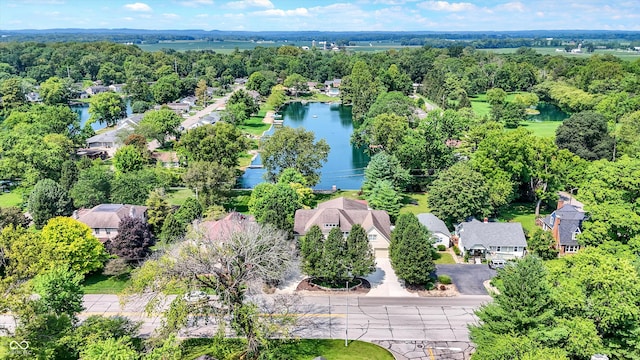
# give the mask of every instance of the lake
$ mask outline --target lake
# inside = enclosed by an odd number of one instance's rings
[[[71,110],[78,114],[80,118],[80,123],[81,127],[85,127],[84,126],[90,117],[89,111],[89,104],[87,103],[82,105],[74,105],[70,106]],[[92,125],[93,130],[96,131],[105,128],[106,125],[104,123],[94,122]],[[126,102],[126,112],[128,116],[132,114],[131,103],[127,97]]]
[[[351,107],[334,104],[317,103],[313,102],[304,104],[298,102],[287,105],[282,112],[284,125],[294,128],[302,127],[315,133],[316,141],[323,138],[330,145],[330,151],[327,161],[321,169],[321,175],[320,182],[313,188],[320,190],[330,190],[334,185],[339,189],[360,189],[364,178],[364,171],[370,159],[363,150],[351,145],[350,140],[353,129]],[[244,188],[253,188],[258,184],[265,181],[263,177],[265,170],[261,168],[248,168],[239,180],[239,187]],[[252,164],[260,164],[260,157],[257,157]],[[272,128],[267,134],[272,133],[276,129]]]
[[[541,114],[529,116],[528,119],[530,121],[562,121],[569,117],[569,114],[563,111],[554,104],[544,102],[540,102],[536,108]]]

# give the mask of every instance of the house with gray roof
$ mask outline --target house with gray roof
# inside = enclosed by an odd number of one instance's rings
[[[515,222],[506,223],[498,222],[488,222],[486,219],[482,222],[475,219],[471,221],[460,223],[456,228],[456,232],[458,239],[458,245],[462,252],[469,255],[470,258],[493,260],[494,259],[511,259],[523,257],[526,253],[527,244],[521,223]]]
[[[123,204],[101,204],[89,209],[82,209],[75,211],[72,217],[85,224],[91,228],[94,236],[102,242],[112,239],[118,234],[118,228],[121,220],[127,216],[141,219],[146,222],[147,220],[146,215],[147,207],[143,206]]]
[[[354,224],[358,224],[362,226],[367,233],[369,241],[376,254],[377,257],[388,257],[388,248],[390,240],[391,224],[389,216],[387,212],[383,210],[370,210],[365,202],[340,197],[332,200],[327,201],[318,205],[316,209],[300,209],[296,211],[294,222],[294,236],[298,238],[305,235],[313,225],[318,225],[325,236],[334,228],[338,227],[346,238]]]
[[[116,145],[118,139],[116,135],[118,130],[114,129],[109,131],[104,132],[91,137],[86,140],[87,147],[90,149],[115,149]]]
[[[422,213],[417,215],[419,222],[427,228],[431,233],[434,241],[433,245],[436,247],[439,245],[445,245],[447,248],[450,247],[450,242],[451,234],[448,229],[445,223],[435,215],[431,213]]]
[[[587,217],[585,213],[582,209],[582,204],[578,202],[565,203],[566,199],[561,196],[556,210],[549,215],[541,219],[541,225],[544,231],[551,231],[556,243],[555,247],[561,255],[575,253],[582,247],[577,241],[576,236],[581,233],[582,223]]]

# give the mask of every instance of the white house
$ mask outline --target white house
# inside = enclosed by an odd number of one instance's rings
[[[469,222],[463,222],[456,227],[456,231],[459,241],[458,245],[462,252],[469,255],[470,258],[487,259],[511,259],[523,257],[526,253],[527,244],[521,223],[515,222],[510,223],[492,222],[485,221],[483,222],[474,219]]]
[[[391,239],[390,234],[391,228],[389,215],[386,211],[369,209],[366,203],[359,201],[342,197],[327,201],[318,205],[316,209],[300,209],[296,211],[294,222],[294,236],[297,238],[305,235],[313,225],[318,225],[325,236],[334,228],[338,227],[342,232],[344,237],[347,237],[353,225],[358,224],[362,226],[367,233],[369,241],[376,254],[376,257],[388,257],[388,247]]]
[[[445,245],[447,248],[450,247],[450,242],[451,234],[448,229],[446,225],[443,221],[433,214],[429,213],[422,213],[417,215],[419,222],[427,228],[431,232],[435,248],[439,245]]]

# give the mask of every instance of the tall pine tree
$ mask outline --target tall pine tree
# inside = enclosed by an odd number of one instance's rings
[[[328,283],[339,286],[349,278],[348,272],[348,268],[345,256],[346,251],[344,238],[342,232],[339,228],[335,227],[330,232],[324,243],[324,248],[322,260],[318,267],[319,272],[318,276]]]
[[[427,284],[433,281],[430,275],[435,271],[435,265],[433,261],[433,257],[435,250],[432,244],[431,233],[420,223],[415,215],[410,213],[401,215],[396,223],[396,227],[392,233],[390,248],[391,263],[397,276],[402,279],[408,284],[416,285]]]
[[[367,233],[361,225],[357,224],[352,227],[346,241],[346,258],[348,266],[352,276],[355,277],[365,276],[375,271],[375,256],[368,239]]]
[[[302,271],[309,276],[314,277],[320,276],[320,264],[323,258],[324,236],[318,226],[314,224],[300,241],[300,251],[302,259]]]

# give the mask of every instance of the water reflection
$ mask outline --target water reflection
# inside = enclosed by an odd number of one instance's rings
[[[315,133],[316,140],[325,139],[331,148],[327,161],[321,169],[321,179],[315,189],[331,189],[333,185],[341,189],[360,189],[363,179],[363,172],[370,159],[362,149],[350,145],[350,138],[353,128],[351,117],[351,108],[336,104],[312,103],[305,104],[299,103],[291,103],[282,112],[285,126],[289,126],[295,128],[302,127]],[[263,180],[264,169],[247,169],[244,174],[239,180],[239,186],[245,188],[252,188]]]
[[[529,117],[529,120],[534,121],[562,121],[569,117],[569,114],[563,111],[559,108],[556,105],[544,102],[540,102],[536,108],[540,113],[537,115],[533,115]]]

